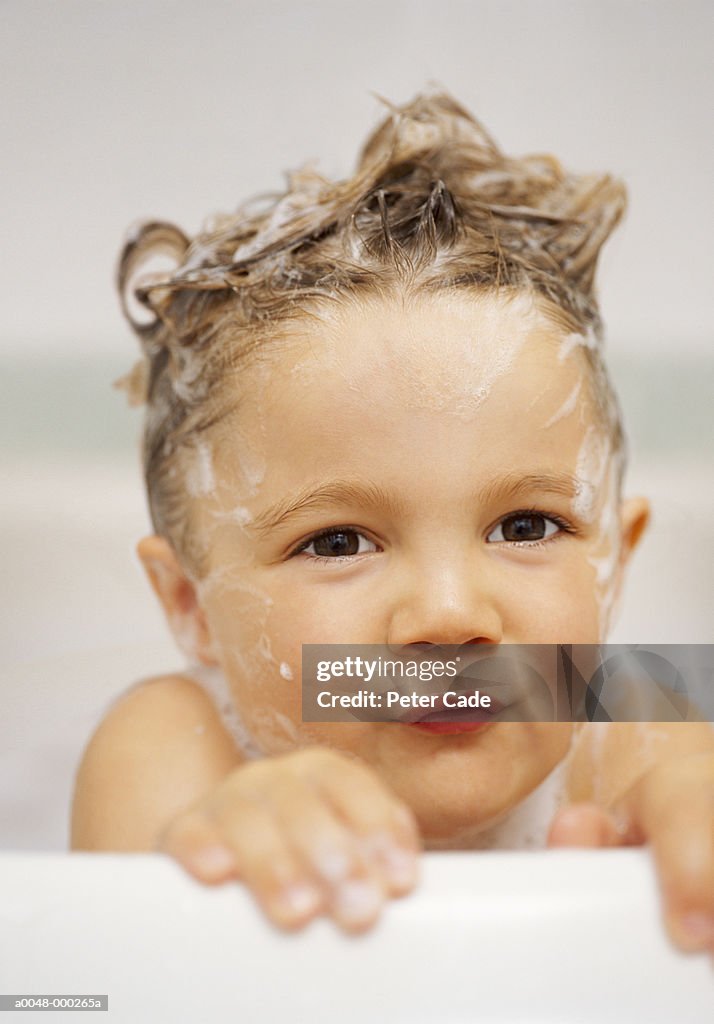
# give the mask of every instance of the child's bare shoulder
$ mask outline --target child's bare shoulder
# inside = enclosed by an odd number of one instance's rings
[[[216,786],[242,759],[209,697],[196,682],[185,676],[176,674],[149,678],[128,689],[112,706],[95,731],[84,752],[77,774],[72,815],[72,847],[82,849],[143,850],[153,849],[161,829],[174,816]]]

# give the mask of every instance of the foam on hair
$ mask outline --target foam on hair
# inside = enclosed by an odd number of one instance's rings
[[[540,298],[545,312],[575,339],[592,371],[593,394],[612,435],[615,451],[625,446],[618,405],[601,356],[601,323],[593,285],[599,252],[625,209],[625,186],[607,174],[579,175],[566,172],[552,155],[512,157],[504,154],[479,121],[446,91],[424,91],[401,107],[379,97],[389,112],[362,145],[353,176],[333,182],[308,165],[288,172],[286,191],[250,198],[233,213],[214,217],[192,240],[173,225],[153,221],[132,229],[119,260],[118,281],[123,310],[143,346],[143,362],[122,382],[134,403],[148,403],[144,434],[144,468],[154,528],[182,551],[189,545],[182,474],[175,471],[176,460],[197,451],[200,437],[236,404],[236,389],[220,386],[264,344],[273,344],[308,317],[324,318],[333,305],[369,296],[416,295],[458,289],[528,291]],[[141,271],[162,254],[173,266],[147,276]]]

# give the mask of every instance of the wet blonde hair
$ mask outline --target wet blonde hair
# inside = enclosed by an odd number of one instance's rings
[[[623,184],[608,175],[567,174],[553,155],[506,156],[476,119],[445,91],[420,94],[400,108],[379,97],[390,112],[363,144],[354,176],[342,181],[329,181],[308,165],[288,173],[285,192],[256,196],[229,215],[218,216],[191,240],[171,223],[141,223],[129,233],[119,260],[118,281],[123,310],[141,342],[144,358],[122,382],[134,403],[147,402],[143,444],[144,471],[153,527],[187,558],[198,557],[189,529],[183,455],[237,402],[236,389],[221,387],[227,377],[263,345],[324,310],[326,303],[400,294],[408,298],[451,289],[529,291],[559,328],[583,334],[594,400],[620,457],[621,481],[625,444],[618,404],[602,356],[602,330],[593,286],[599,251],[624,212],[626,197]],[[141,270],[157,254],[168,255],[175,265],[171,271],[142,277]]]

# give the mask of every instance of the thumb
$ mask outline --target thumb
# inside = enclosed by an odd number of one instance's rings
[[[552,821],[547,840],[547,847],[578,847],[593,848],[612,847],[622,845],[624,838],[617,828],[614,819],[605,811],[593,803],[572,803],[558,811]]]

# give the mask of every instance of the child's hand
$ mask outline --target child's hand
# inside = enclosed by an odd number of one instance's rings
[[[158,847],[177,859],[197,880],[214,885],[237,877],[246,884],[272,921],[283,928],[299,928],[320,913],[327,913],[346,931],[361,931],[374,923],[386,898],[405,894],[416,884],[419,836],[412,812],[389,792],[370,768],[347,755],[316,747],[244,765],[234,770],[209,796],[175,818],[164,831]]]
[[[680,756],[651,768],[606,812],[593,803],[570,804],[557,814],[552,824],[549,837],[549,846],[577,846],[596,847],[651,843],[663,894],[666,927],[673,941],[685,951],[714,950],[714,751]]]

